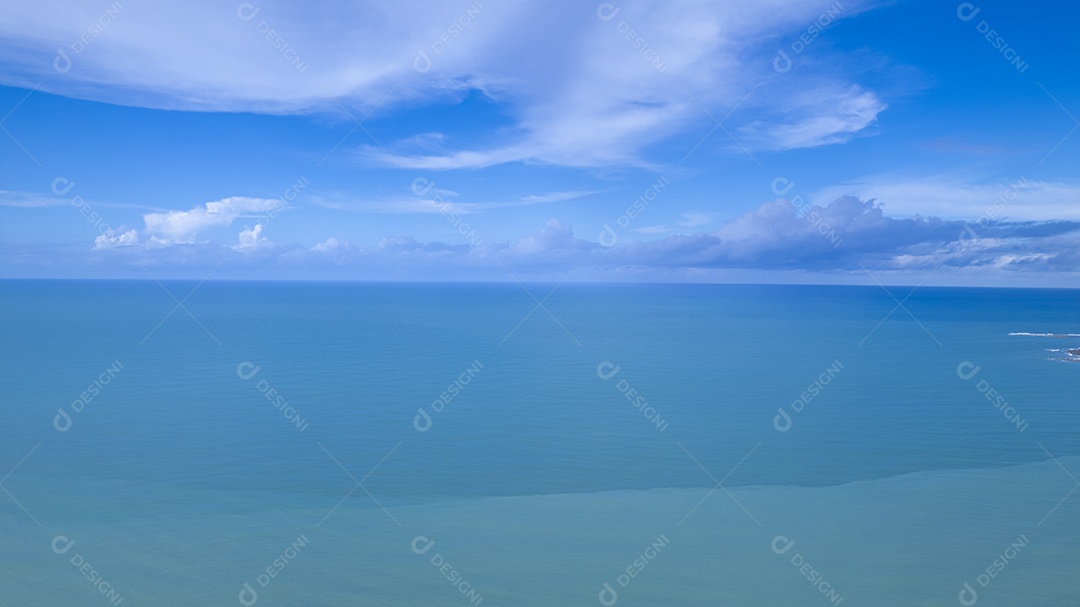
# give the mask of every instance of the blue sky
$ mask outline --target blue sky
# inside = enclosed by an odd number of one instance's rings
[[[1067,4],[735,0],[731,2],[405,2],[375,3],[192,2],[167,8],[120,2],[8,2],[0,23],[0,277],[49,277],[461,280],[601,280],[953,284],[1075,286],[1080,263],[1080,133],[1077,23],[1080,8]]]

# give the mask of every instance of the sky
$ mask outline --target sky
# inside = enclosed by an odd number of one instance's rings
[[[290,3],[7,0],[0,16],[0,277],[378,280],[732,282],[1080,287],[1080,68],[1079,7],[1072,3],[765,0],[639,2],[496,0]]]

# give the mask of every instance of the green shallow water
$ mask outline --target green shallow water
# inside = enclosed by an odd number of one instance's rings
[[[1080,502],[1061,501],[1076,484],[1055,462],[1007,468],[940,471],[827,487],[742,487],[729,490],[679,489],[460,499],[394,507],[389,515],[358,490],[327,517],[336,499],[293,499],[270,495],[203,495],[201,501],[174,487],[109,486],[116,499],[66,504],[67,521],[61,526],[17,526],[4,540],[5,597],[19,605],[95,604],[95,588],[70,561],[75,553],[83,555],[123,596],[122,604],[237,604],[244,582],[257,589],[259,605],[462,605],[470,602],[437,566],[447,562],[486,604],[545,605],[596,604],[605,582],[618,591],[618,605],[695,604],[789,605],[794,604],[954,605],[965,581],[977,589],[979,605],[1067,605],[1077,593],[1075,529],[1080,522]],[[984,588],[977,577],[1022,536],[1026,544]],[[257,577],[302,536],[293,559],[263,587]],[[137,507],[120,496],[149,491],[162,501],[160,513]],[[624,587],[618,577],[657,542],[663,544]],[[798,568],[807,562],[835,594],[832,602]],[[58,534],[77,541],[66,555],[56,555],[50,545]],[[412,549],[417,536],[436,542],[424,555]],[[1080,457],[1057,460],[1067,470],[1080,470]],[[785,547],[789,539],[796,543],[782,556],[772,546]],[[34,502],[42,497],[24,488],[24,499]],[[54,488],[74,494],[74,486]]]

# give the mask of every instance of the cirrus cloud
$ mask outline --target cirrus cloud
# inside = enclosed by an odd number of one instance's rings
[[[0,27],[0,84],[31,87],[62,95],[133,106],[183,110],[307,114],[369,116],[376,108],[391,111],[458,102],[477,92],[509,119],[509,126],[489,129],[483,145],[463,142],[427,128],[353,151],[362,162],[417,169],[478,168],[513,162],[537,162],[570,166],[648,165],[645,156],[650,147],[676,136],[696,135],[736,109],[730,126],[760,149],[777,150],[824,145],[846,140],[867,128],[887,105],[876,95],[827,67],[825,44],[814,49],[823,59],[780,78],[767,57],[781,41],[797,36],[832,6],[831,0],[737,0],[730,2],[684,0],[674,5],[626,0],[610,11],[570,0],[460,5],[421,0],[390,3],[297,5],[281,0],[224,5],[206,0],[163,6],[124,5],[77,54],[62,41],[79,42],[90,24],[103,22],[101,8],[60,0],[17,0],[7,3]],[[873,0],[852,0],[835,19],[846,19],[874,6]],[[72,62],[63,74],[52,68],[59,43]],[[792,108],[791,88],[803,91]]]

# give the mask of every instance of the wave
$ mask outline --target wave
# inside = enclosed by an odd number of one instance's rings
[[[1067,334],[1047,333],[1039,333],[1017,332],[1010,332],[1008,336],[1023,336],[1038,337],[1061,338],[1073,338],[1080,337],[1080,334],[1066,333]]]

